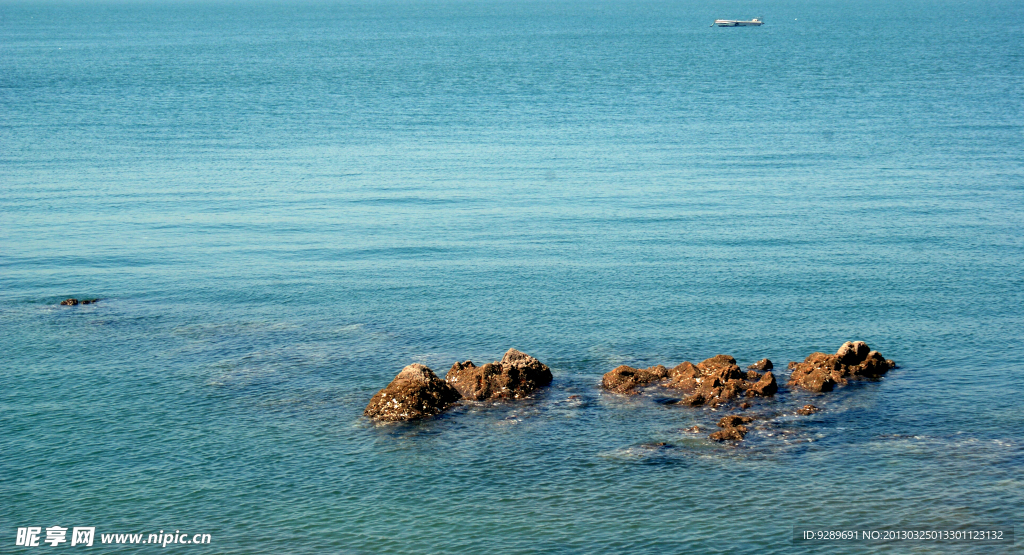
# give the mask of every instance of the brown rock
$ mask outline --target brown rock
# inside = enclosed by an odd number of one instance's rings
[[[697,365],[703,375],[719,377],[723,381],[743,378],[743,374],[736,364],[736,360],[732,357],[727,355],[720,354],[705,360]]]
[[[858,375],[869,377],[879,377],[883,375],[890,369],[896,365],[890,360],[886,360],[881,354],[876,351],[870,351],[863,361],[858,366],[855,372]]]
[[[403,421],[429,417],[441,413],[460,399],[458,391],[446,382],[437,377],[429,368],[421,364],[412,364],[407,366],[384,388],[375,394],[364,411],[364,415],[377,420],[390,421]]]
[[[842,377],[841,369],[842,365],[839,361],[839,357],[835,355],[827,355],[823,353],[813,353],[806,358],[804,362],[793,365],[791,375],[787,385],[800,387],[809,391],[816,392],[832,391],[837,381],[836,376]]]
[[[755,396],[772,396],[778,391],[778,387],[776,379],[771,371],[767,371],[759,380],[748,388],[746,394],[748,397]]]
[[[702,393],[698,392],[690,396],[686,397],[681,400],[681,403],[691,406],[701,406],[705,404],[707,400],[705,396]]]
[[[870,350],[867,344],[861,340],[854,342],[847,342],[842,345],[836,353],[841,363],[852,366],[860,364],[867,356]]]
[[[92,304],[97,302],[102,299],[95,298],[93,299],[86,299],[81,301],[82,306],[83,305],[87,305]]]
[[[739,369],[733,357],[726,355],[717,355],[698,364],[695,370],[691,367],[679,373],[679,379],[669,382],[669,386],[693,390],[693,394],[683,399],[683,403],[692,406],[708,405],[714,407],[744,396],[770,396],[777,392],[778,386],[770,371],[763,375],[753,370],[744,372]]]
[[[770,359],[764,358],[751,365],[747,367],[750,370],[755,370],[763,372],[774,368],[772,361]]]
[[[709,435],[709,439],[717,441],[739,441],[743,440],[748,431],[747,425],[754,420],[754,418],[745,416],[735,415],[728,415],[721,418],[717,424],[722,429]]]
[[[739,406],[740,409],[743,410],[749,409],[752,405],[750,402],[742,402]]]
[[[821,353],[813,353],[807,357],[803,363],[790,362],[791,375],[787,385],[793,386],[816,392],[831,391],[836,385],[845,386],[851,378],[878,378],[896,365],[893,361],[884,359],[877,351],[871,351],[865,342],[845,342],[834,356]]]
[[[629,394],[636,394],[635,388],[644,386],[668,376],[669,370],[660,364],[646,369],[638,369],[622,365],[606,373],[602,379],[602,387],[618,393]]]
[[[684,362],[668,370],[668,374],[669,382],[664,386],[673,388],[691,390],[697,387],[696,379],[701,375],[701,371],[695,365],[685,360]]]
[[[445,380],[465,398],[474,400],[497,399],[517,399],[527,396],[538,388],[549,385],[553,379],[549,368],[533,357],[514,349],[509,349],[501,360],[478,367],[470,361],[456,362],[447,373]]]
[[[747,424],[753,421],[754,418],[745,416],[735,415],[728,415],[721,418],[717,424],[718,427],[723,428],[729,428]]]
[[[808,415],[813,414],[822,410],[813,405],[809,404],[805,404],[802,408],[797,410],[795,414],[802,415]]]
[[[748,427],[741,425],[738,426],[726,428],[713,433],[709,435],[709,439],[716,441],[742,441],[748,432]]]
[[[60,305],[65,306],[74,306],[79,304],[79,299],[70,298],[60,302]]]

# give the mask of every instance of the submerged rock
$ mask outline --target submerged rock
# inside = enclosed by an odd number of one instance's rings
[[[742,416],[738,415],[728,415],[721,418],[717,424],[718,427],[723,428],[728,428],[747,424],[753,421],[753,417]]]
[[[64,306],[68,306],[87,305],[92,304],[97,302],[102,299],[97,298],[87,299],[80,300],[75,298],[69,298],[60,302],[60,305]]]
[[[766,371],[774,368],[772,361],[768,357],[760,360],[755,363],[748,366],[748,370]]]
[[[805,404],[804,406],[796,411],[796,414],[801,415],[810,415],[821,411],[821,409],[811,404]]]
[[[636,394],[635,388],[644,386],[668,377],[669,370],[661,365],[654,366],[644,369],[633,368],[625,365],[621,365],[604,374],[602,380],[602,387],[611,391],[624,394]]]
[[[847,385],[851,379],[862,378],[878,378],[897,365],[891,360],[887,360],[876,351],[871,350],[864,341],[844,343],[834,355],[817,352],[810,355],[801,363],[792,362],[788,365],[792,372],[787,385],[815,392],[831,391],[834,387]]]
[[[739,426],[720,430],[709,435],[709,439],[720,442],[725,441],[742,441],[748,432],[747,426]]]
[[[460,399],[460,393],[447,382],[436,376],[432,370],[421,364],[412,364],[407,366],[384,388],[375,394],[364,411],[364,415],[377,420],[390,421],[400,421],[417,419],[436,415],[446,410]]]
[[[748,417],[737,415],[728,415],[721,418],[717,425],[723,429],[709,435],[709,439],[717,441],[742,441],[749,430],[746,425],[753,421],[753,417]]]
[[[462,363],[456,362],[447,373],[445,380],[465,398],[473,400],[498,399],[515,399],[525,397],[538,388],[549,385],[553,379],[550,369],[533,357],[514,349],[509,349],[501,360],[478,367],[468,360]]]

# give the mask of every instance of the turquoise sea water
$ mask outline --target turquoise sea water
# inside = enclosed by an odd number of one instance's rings
[[[102,547],[99,533],[210,532],[210,546],[168,546],[181,553],[574,553],[1011,552],[1020,547],[923,544],[814,546],[792,542],[793,526],[893,528],[1024,525],[1024,350],[1024,51],[1018,2],[610,1],[356,1],[346,2],[0,2],[0,553],[58,550],[14,546],[18,526],[96,526],[96,551],[161,551],[154,546]],[[717,445],[704,438],[722,412],[665,405],[654,395],[626,398],[600,392],[600,375],[618,365],[674,364],[727,352],[745,365],[766,356],[781,366],[860,338],[902,366],[882,379],[822,395],[786,392],[756,410],[766,417],[739,446]],[[407,364],[420,361],[442,375],[455,360],[495,361],[511,346],[532,354],[553,368],[552,388],[518,404],[466,404],[433,421],[377,426],[360,416],[369,398]],[[762,28],[710,29],[711,20],[762,15]],[[59,307],[66,297],[102,297],[95,306]],[[806,401],[826,409],[813,417],[791,416]]]

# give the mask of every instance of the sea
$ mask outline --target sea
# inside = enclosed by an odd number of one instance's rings
[[[1013,0],[708,0],[78,0],[0,1],[0,553],[50,552],[65,529],[58,551],[227,554],[1020,553],[1021,540],[804,540],[805,530],[877,532],[995,530],[1024,535],[1024,4]],[[788,363],[848,342],[861,339],[900,366],[883,377],[818,394],[786,389],[746,411],[757,418],[744,442],[715,443],[706,437],[729,408],[685,407],[670,389],[623,397],[600,389],[602,375],[617,366],[669,366],[728,353],[743,367],[767,356],[784,385]],[[409,363],[424,363],[441,377],[455,361],[493,362],[513,347],[551,367],[552,385],[519,401],[467,402],[430,420],[380,425],[361,415],[369,399]],[[759,17],[762,27],[717,28],[713,20]],[[808,417],[793,412],[808,402],[824,410]],[[40,547],[22,545],[36,526]],[[61,307],[69,297],[97,303]]]

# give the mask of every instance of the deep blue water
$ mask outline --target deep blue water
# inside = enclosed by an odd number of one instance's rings
[[[1024,350],[1024,7],[1018,2],[747,1],[368,1],[0,3],[0,553],[53,549],[14,547],[17,526],[95,526],[98,533],[210,532],[211,546],[173,546],[182,553],[574,553],[1011,552],[1010,546],[860,544],[817,548],[792,543],[792,526],[912,528],[985,524],[1024,527]],[[860,338],[902,366],[882,379],[821,395],[786,392],[757,409],[765,417],[740,446],[717,445],[685,428],[710,427],[723,412],[664,405],[654,395],[626,398],[600,392],[600,375],[617,365],[675,364],[728,352],[745,365],[765,356],[784,363]],[[360,416],[369,398],[408,363],[423,362],[442,375],[455,360],[496,361],[511,346],[536,356],[553,368],[553,387],[521,403],[464,405],[433,421],[377,426]],[[709,29],[711,20],[762,15],[761,28]],[[96,306],[59,307],[66,297],[102,297]],[[814,417],[791,416],[806,401],[827,409]]]

